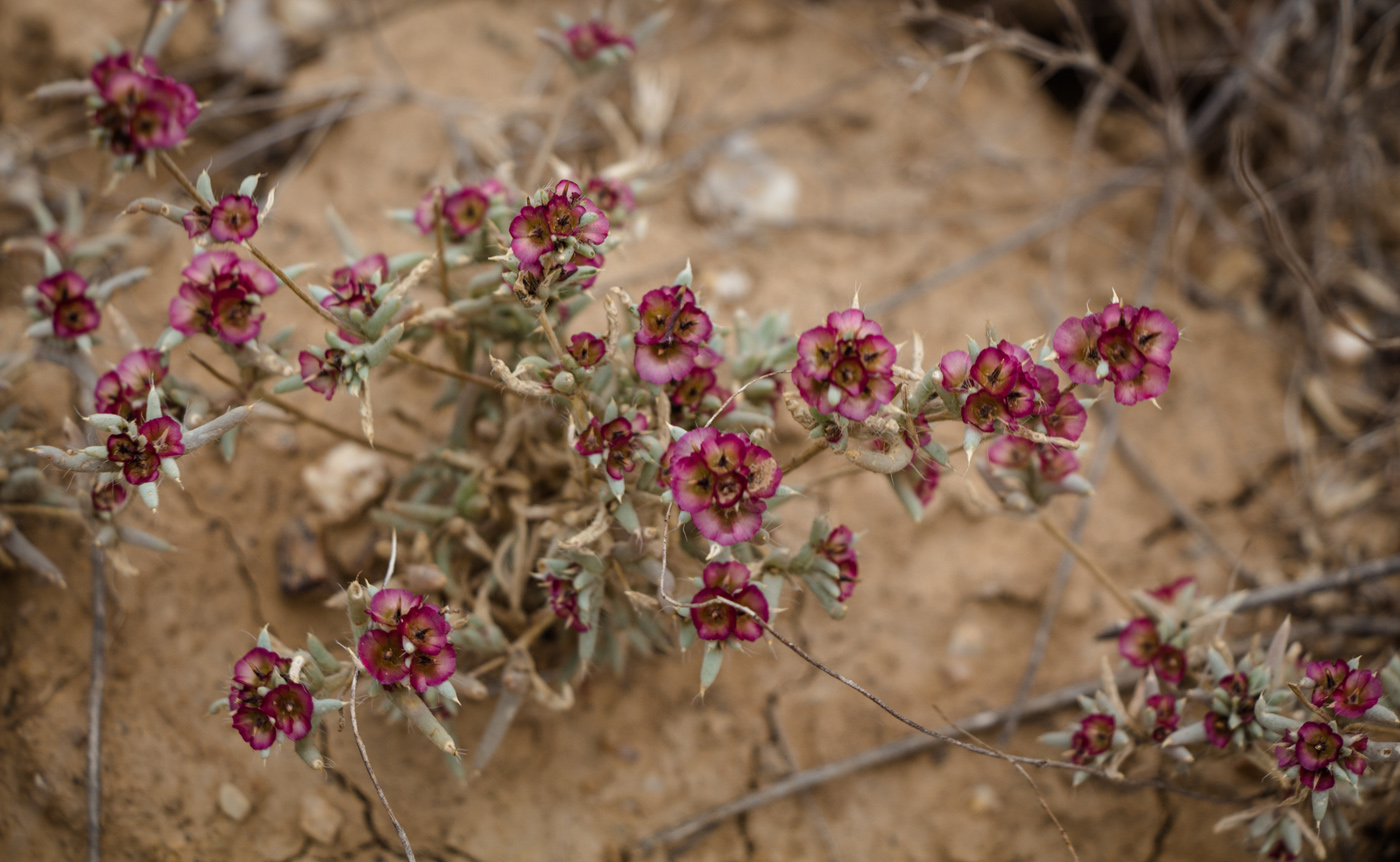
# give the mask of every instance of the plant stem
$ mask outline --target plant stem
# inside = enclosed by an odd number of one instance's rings
[[[806,449],[781,466],[780,471],[785,478],[793,471],[805,464],[829,447],[825,441],[815,441]]]
[[[393,825],[409,862],[417,862],[405,832],[391,808],[371,766],[358,726],[356,707],[356,685],[358,677],[358,667],[351,671],[349,708],[353,735],[366,770],[379,798]]]
[[[1043,511],[1037,518],[1042,527],[1068,551],[1076,557],[1105,589],[1113,596],[1130,616],[1138,615],[1139,609],[1126,592],[1075,542]]]
[[[435,191],[434,209],[435,213],[435,239],[439,264],[439,288],[445,305],[450,305],[452,301],[448,278],[448,267],[445,252],[445,233],[442,190],[439,186]]]

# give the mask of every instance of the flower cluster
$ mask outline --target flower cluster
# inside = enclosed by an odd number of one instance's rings
[[[286,681],[290,668],[290,661],[265,648],[257,647],[247,653],[235,663],[228,703],[232,716],[232,725],[254,750],[263,751],[271,748],[280,732],[290,741],[301,740],[310,732],[315,707],[312,695],[304,685]]]
[[[1278,768],[1287,774],[1297,778],[1302,785],[1317,793],[1329,790],[1335,785],[1336,775],[1342,769],[1356,776],[1362,776],[1368,767],[1364,752],[1368,745],[1368,738],[1363,735],[1342,736],[1332,723],[1309,721],[1301,725],[1296,731],[1286,731],[1275,750]]]
[[[306,387],[323,395],[327,401],[332,399],[342,375],[344,368],[345,351],[333,347],[322,349],[319,353],[308,350],[299,351],[298,362],[302,382]]]
[[[1341,660],[1308,662],[1304,674],[1312,682],[1311,703],[1318,708],[1330,707],[1338,716],[1349,718],[1360,718],[1379,703],[1384,692],[1381,679],[1376,673],[1368,669],[1356,668]]]
[[[450,190],[445,187],[436,187],[425,193],[413,213],[413,221],[423,235],[433,235],[440,217],[445,235],[450,242],[460,242],[472,236],[483,226],[493,201],[504,197],[507,192],[505,186],[495,179],[488,179],[478,185],[461,186]]]
[[[98,378],[94,391],[96,412],[112,414],[128,419],[143,413],[148,393],[163,381],[168,371],[166,354],[152,348],[144,348],[130,352],[120,360],[114,369],[105,373]]]
[[[1055,331],[1052,342],[1059,366],[1074,383],[1092,385],[1109,380],[1113,382],[1115,400],[1121,404],[1130,405],[1159,396],[1166,390],[1170,375],[1169,365],[1173,350],[1179,339],[1179,330],[1162,311],[1115,302],[1099,313],[1065,320]]]
[[[182,217],[182,223],[190,239],[197,239],[206,235],[217,242],[238,243],[251,238],[257,231],[259,224],[259,207],[252,197],[244,194],[222,196],[207,212],[202,206],[197,206]]]
[[[37,292],[35,303],[36,311],[51,321],[52,334],[60,338],[71,339],[93,332],[100,326],[101,314],[96,303],[87,294],[89,285],[85,279],[73,270],[62,270],[42,280],[35,285]]]
[[[1255,720],[1255,701],[1264,688],[1267,674],[1251,674],[1237,671],[1219,678],[1210,693],[1211,697],[1210,709],[1202,720],[1206,740],[1218,748],[1226,748],[1233,742],[1242,746],[1262,734],[1263,729]]]
[[[1021,427],[1024,420],[1044,415],[1050,416],[1047,425],[1066,426],[1074,434],[1067,439],[1076,439],[1083,429],[1084,420],[1075,421],[1074,416],[1084,417],[1083,407],[1072,397],[1061,397],[1057,378],[1052,370],[1036,363],[1025,348],[1003,339],[995,345],[981,349],[974,360],[969,352],[961,350],[950,351],[941,358],[939,368],[944,389],[959,394],[962,422],[984,433],[994,433],[1001,426],[1012,429]],[[1057,408],[1066,413],[1062,415],[1054,412]],[[1080,407],[1075,415],[1074,406]]]
[[[897,353],[892,343],[885,338],[878,323],[866,319],[860,308],[829,313],[825,325],[806,330],[798,340],[798,360],[790,375],[804,401],[821,413],[834,412],[852,421],[864,421],[892,399],[897,389],[892,376]]]
[[[615,481],[620,481],[635,468],[633,453],[637,444],[636,436],[648,428],[646,417],[636,413],[631,419],[620,416],[601,425],[596,417],[591,417],[589,426],[580,433],[575,445],[576,451],[588,458],[594,466],[603,465],[608,476]]]
[[[260,309],[261,298],[273,294],[278,284],[276,276],[256,263],[239,258],[233,251],[211,251],[197,254],[182,271],[183,279],[177,295],[170,302],[169,315],[172,328],[187,336],[205,334],[216,337],[229,344],[240,345],[257,338],[265,315]]]
[[[724,641],[731,637],[750,642],[758,640],[763,634],[763,626],[751,616],[724,602],[732,602],[750,610],[766,623],[769,619],[769,606],[763,591],[756,585],[750,583],[750,571],[744,563],[732,562],[713,562],[707,565],[702,574],[702,587],[690,601],[690,618],[700,639],[708,641]]]
[[[1185,651],[1179,646],[1164,638],[1161,629],[1166,626],[1165,622],[1160,624],[1149,617],[1140,617],[1130,621],[1119,634],[1118,647],[1120,655],[1133,666],[1139,668],[1152,668],[1158,679],[1174,686],[1180,685],[1183,681],[1187,664]],[[1182,629],[1171,633],[1179,637],[1185,634],[1186,630]]]
[[[671,471],[670,490],[676,503],[690,518],[703,536],[722,545],[732,545],[752,539],[758,533],[767,504],[763,501],[775,494],[781,481],[781,471],[769,451],[753,443],[743,433],[723,433],[712,427],[703,427],[688,432],[675,442],[666,457]]]
[[[707,345],[714,326],[709,315],[700,308],[688,286],[678,284],[649,291],[638,306],[640,325],[635,335],[634,367],[643,381],[656,384],[665,384],[685,379],[696,368],[711,368],[719,363],[721,357]]]
[[[456,669],[455,649],[448,639],[450,627],[440,608],[426,601],[420,596],[403,589],[381,589],[373,595],[368,610],[371,624],[358,641],[357,652],[360,660],[373,678],[383,686],[391,686],[407,680],[414,691],[421,693],[446,681]]]
[[[664,388],[671,403],[671,420],[676,426],[693,427],[706,423],[717,410],[722,413],[732,411],[731,391],[718,383],[718,379],[714,369],[697,366],[683,377],[666,384]]]
[[[585,185],[585,192],[608,217],[612,226],[620,225],[636,208],[636,198],[631,185],[623,180],[601,176],[592,176]]]
[[[547,198],[542,194],[535,196],[538,203],[525,205],[510,223],[510,250],[518,262],[520,271],[538,277],[544,276],[544,255],[557,253],[559,266],[563,267],[574,261],[574,272],[580,263],[590,266],[602,266],[597,247],[607,239],[610,225],[607,215],[583,194],[578,184],[568,180],[561,180]]]
[[[103,58],[90,70],[90,79],[95,89],[93,119],[99,139],[117,156],[130,156],[139,164],[149,150],[173,148],[185,140],[188,126],[198,117],[200,110],[195,94],[189,86],[162,74],[154,59],[146,56],[134,57],[130,52]]]
[[[106,458],[121,466],[123,476],[133,487],[156,481],[161,472],[179,477],[173,459],[185,453],[181,426],[173,417],[161,416],[146,421],[138,426],[130,422],[126,431],[111,434],[106,441]]]
[[[570,356],[582,368],[590,368],[602,361],[606,354],[607,345],[603,339],[589,332],[581,332],[573,335],[567,349]]]

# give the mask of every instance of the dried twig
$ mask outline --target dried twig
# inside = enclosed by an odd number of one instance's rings
[[[378,796],[394,827],[409,862],[415,862],[415,857],[405,832],[391,808],[376,777],[367,754],[367,751],[358,727],[356,707],[356,689],[359,667],[352,669],[350,684],[350,694],[348,706],[350,711],[352,732],[365,767]]]

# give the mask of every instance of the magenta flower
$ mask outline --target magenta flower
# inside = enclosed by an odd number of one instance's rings
[[[277,728],[273,718],[259,708],[245,707],[235,710],[232,716],[232,725],[244,740],[254,751],[262,751],[270,748],[275,743]]]
[[[366,256],[347,266],[339,267],[333,271],[331,281],[332,287],[348,284],[352,281],[359,281],[373,283],[374,277],[378,276],[381,282],[388,278],[389,270],[387,257],[382,253],[375,253]]]
[[[1113,380],[1115,400],[1126,405],[1157,397],[1165,391],[1170,377],[1169,364],[1173,350],[1179,339],[1179,330],[1161,311],[1114,303],[1099,313],[1065,320],[1056,330],[1052,342],[1061,369],[1076,383],[1090,385]]]
[[[939,368],[942,378],[942,386],[950,392],[961,390],[970,383],[971,361],[970,355],[967,351],[959,350],[947,352],[940,360]]]
[[[442,198],[442,214],[448,234],[455,240],[465,239],[481,227],[489,207],[489,196],[481,189],[474,186],[466,186]]]
[[[553,246],[547,209],[543,206],[535,206],[525,205],[510,223],[509,230],[511,238],[510,251],[520,261],[520,270],[539,275],[543,275],[543,265],[539,262],[543,255],[553,250]]]
[[[258,226],[259,207],[251,197],[243,195],[227,195],[214,204],[210,212],[208,232],[213,239],[220,242],[241,242],[250,238],[256,233]]]
[[[163,459],[177,457],[184,454],[181,428],[175,419],[165,416],[142,423],[135,438],[126,433],[112,434],[107,441],[108,459],[121,465],[126,481],[134,486],[156,481],[160,465]]]
[[[620,217],[632,213],[636,207],[635,195],[630,185],[621,180],[595,176],[590,178],[586,186],[586,193],[610,218],[615,223]]]
[[[705,413],[707,398],[713,402],[709,410],[719,410],[721,414],[734,409],[729,389],[718,384],[716,374],[712,369],[697,366],[681,379],[665,384],[665,389],[671,401],[672,423],[682,427],[699,425],[708,420],[709,414]]]
[[[750,442],[746,434],[722,433],[710,426],[688,432],[675,443],[670,462],[672,495],[678,506],[690,514],[693,522],[703,536],[724,546],[750,540],[758,531],[767,507],[764,501],[775,493],[781,480],[781,472],[776,461],[767,450]]]
[[[295,683],[284,683],[268,692],[262,699],[262,712],[272,720],[276,729],[284,734],[290,740],[295,741],[304,737],[309,733],[314,712],[314,701],[308,689],[303,685]]]
[[[711,641],[722,641],[732,636],[740,640],[751,642],[759,639],[764,631],[762,625],[750,615],[739,612],[736,608],[718,601],[708,605],[704,604],[715,599],[724,599],[749,609],[765,622],[769,621],[769,607],[763,592],[755,585],[749,583],[750,575],[747,565],[737,562],[713,562],[708,564],[702,574],[703,587],[691,600],[690,616],[699,638]]]
[[[863,421],[892,399],[897,388],[892,379],[896,352],[894,347],[883,335],[879,324],[867,319],[858,308],[828,314],[826,325],[807,330],[798,340],[798,361],[791,373],[793,382],[808,405],[823,413],[832,410],[852,421]]]
[[[573,58],[583,64],[592,60],[604,49],[612,47],[625,48],[628,53],[635,53],[635,44],[629,36],[615,32],[610,25],[600,19],[592,19],[585,22],[577,23],[565,30],[563,37]]]
[[[1298,781],[1315,792],[1328,791],[1335,783],[1335,778],[1329,766],[1338,760],[1343,744],[1343,738],[1326,724],[1319,722],[1306,722],[1296,732],[1297,739],[1290,752],[1281,752],[1276,747],[1276,754],[1281,768],[1297,764],[1299,770]]]
[[[604,340],[588,332],[581,332],[572,336],[568,350],[571,357],[583,368],[590,368],[602,361],[606,352],[606,344]]]
[[[1163,645],[1154,657],[1152,662],[1152,666],[1159,679],[1171,685],[1180,685],[1184,678],[1187,666],[1187,660],[1184,651],[1177,647],[1169,645]]]
[[[562,180],[557,183],[552,196],[546,207],[550,215],[551,231],[556,241],[567,236],[597,247],[608,238],[610,227],[609,218],[598,205],[584,195],[578,184],[570,180]],[[592,214],[597,216],[590,224],[579,226],[584,214]]]
[[[1107,714],[1097,713],[1088,716],[1081,720],[1080,729],[1075,731],[1071,739],[1071,762],[1082,765],[1111,749],[1116,723],[1115,717]]]
[[[403,618],[412,611],[424,605],[423,597],[402,589],[381,589],[372,597],[368,611],[370,618],[375,622],[387,627],[398,628]]]
[[[94,511],[108,513],[120,510],[124,505],[128,497],[128,492],[125,485],[118,481],[98,484],[90,493],[91,504]]]
[[[581,620],[578,594],[571,580],[550,574],[544,577],[548,592],[548,599],[551,609],[555,615],[566,622],[570,628],[577,632],[587,632],[590,627]]]
[[[1119,654],[1134,667],[1144,668],[1150,665],[1162,645],[1155,622],[1151,618],[1143,617],[1131,620],[1119,634],[1118,643]]]
[[[1364,754],[1370,740],[1365,736],[1357,736],[1348,746],[1350,753],[1344,751],[1339,757],[1339,762],[1349,771],[1358,776],[1363,775],[1368,767],[1368,762]]]
[[[1228,715],[1212,711],[1207,713],[1203,719],[1203,724],[1207,741],[1219,748],[1224,748],[1228,747],[1233,737],[1233,733],[1229,725]]]
[[[326,400],[331,400],[340,378],[341,370],[341,361],[344,356],[344,351],[334,348],[328,348],[322,358],[309,351],[299,351],[298,360],[302,381],[310,389],[324,395]]]
[[[1195,576],[1183,576],[1163,585],[1147,591],[1148,595],[1164,603],[1174,602],[1176,598],[1186,587],[1195,583]]]
[[[1045,399],[1041,419],[1048,435],[1074,441],[1079,441],[1087,423],[1087,412],[1079,400],[1068,390],[1061,391],[1056,390]]]
[[[437,655],[447,647],[450,625],[437,607],[425,604],[412,609],[403,615],[399,626],[406,641],[414,647],[415,651],[432,655]]]
[[[859,579],[859,568],[857,555],[854,546],[854,536],[849,527],[842,525],[833,529],[814,549],[815,554],[828,560],[837,567],[839,588],[838,601],[843,602],[851,595]]]
[[[1341,660],[1331,661],[1309,661],[1305,667],[1305,676],[1314,683],[1310,699],[1314,706],[1323,707],[1331,702],[1335,693],[1342,685],[1352,670],[1346,662]]]
[[[1349,671],[1343,682],[1333,692],[1332,706],[1337,715],[1348,718],[1359,718],[1378,703],[1384,693],[1381,678],[1372,671],[1365,669],[1355,669]]]
[[[100,103],[92,115],[99,137],[115,155],[132,155],[138,163],[143,160],[146,152],[152,149],[168,149],[181,143],[187,135],[186,129],[198,115],[200,110],[193,90],[183,83],[162,75],[154,59],[149,57],[133,58],[129,52],[104,58],[91,69],[90,77],[97,90]]]
[[[275,672],[284,672],[290,668],[290,662],[268,649],[258,647],[249,651],[235,663],[233,676],[234,686],[252,689],[263,687],[272,687]]]
[[[409,661],[409,683],[415,692],[424,693],[430,687],[436,686],[448,680],[456,670],[456,652],[449,647],[434,654],[419,652],[413,653]]]
[[[258,304],[249,300],[249,293],[240,287],[234,287],[216,292],[210,300],[210,323],[216,336],[230,344],[243,344],[259,336],[261,324],[265,317]]]
[[[683,379],[697,366],[712,367],[718,363],[718,357],[707,345],[713,326],[709,317],[696,303],[693,293],[686,287],[675,285],[648,291],[639,306],[640,327],[635,336],[634,367],[642,380],[657,384],[664,384]]]
[[[197,254],[182,272],[184,280],[169,307],[171,326],[186,335],[208,334],[231,344],[241,344],[258,337],[264,316],[255,298],[273,294],[277,288],[277,279],[271,272],[254,263],[241,259],[231,251],[214,251]]]
[[[130,352],[117,364],[116,368],[99,377],[94,391],[96,412],[115,414],[128,419],[139,414],[152,387],[160,385],[168,372],[166,355],[155,349],[145,348]]]
[[[960,414],[963,422],[985,433],[995,433],[998,421],[1008,426],[1013,426],[1014,419],[1006,407],[1004,401],[986,390],[978,390],[969,395],[962,407]]]
[[[358,640],[357,653],[361,661],[371,676],[382,685],[392,685],[401,681],[408,676],[408,655],[403,648],[402,639],[395,631],[371,628]]]
[[[647,428],[647,422],[644,416],[637,414],[631,421],[621,416],[594,430],[597,423],[597,418],[591,419],[590,428],[602,448],[591,452],[585,452],[579,447],[581,454],[592,454],[605,453],[603,460],[607,474],[613,480],[622,480],[625,473],[631,472],[636,466],[632,456],[637,444],[636,435]],[[578,445],[582,445],[585,439],[581,438]]]
[[[1145,706],[1152,711],[1153,722],[1149,730],[1150,737],[1155,741],[1160,743],[1169,737],[1178,727],[1180,720],[1180,715],[1177,709],[1177,700],[1173,695],[1164,693],[1146,697]]]
[[[39,296],[36,308],[51,319],[55,336],[62,338],[73,338],[90,333],[100,327],[101,315],[94,302],[85,296],[89,283],[73,270],[63,270],[39,282],[36,286]]]

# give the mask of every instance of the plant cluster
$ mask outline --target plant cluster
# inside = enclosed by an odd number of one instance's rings
[[[218,197],[207,173],[191,180],[176,158],[200,107],[189,87],[162,74],[152,57],[121,52],[98,60],[87,82],[64,89],[89,98],[95,137],[122,173],[139,165],[163,168],[186,190],[182,204],[143,197],[128,208],[170,220],[192,241],[179,284],[169,286],[168,329],[93,379],[86,447],[33,449],[63,470],[93,474],[91,509],[113,524],[131,491],[153,510],[164,480],[180,482],[179,458],[233,431],[255,402],[309,389],[326,399],[357,398],[365,439],[375,439],[371,389],[390,364],[413,364],[440,377],[438,408],[453,409],[449,433],[408,460],[375,518],[413,540],[409,560],[442,576],[420,591],[356,581],[345,592],[353,649],[337,658],[313,635],[297,650],[264,633],[234,666],[228,696],[214,703],[246,742],[265,756],[283,739],[312,767],[325,766],[312,734],[325,715],[343,708],[361,670],[370,676],[369,698],[411,723],[449,756],[458,751],[448,726],[462,695],[483,697],[482,675],[518,667],[535,699],[555,706],[570,702],[570,683],[599,661],[621,669],[629,650],[699,643],[701,691],[714,684],[725,657],[764,637],[792,588],[808,591],[834,617],[844,617],[861,580],[856,525],[783,524],[780,509],[802,491],[802,471],[825,456],[883,476],[914,519],[922,517],[955,450],[962,450],[1009,513],[1037,512],[1055,494],[1090,492],[1075,454],[1101,387],[1126,406],[1165,395],[1179,327],[1161,310],[1120,302],[1062,322],[1050,335],[1012,343],[993,328],[927,367],[919,335],[902,349],[855,303],[794,327],[787,313],[715,319],[689,267],[635,299],[620,287],[601,288],[609,252],[641,238],[629,229],[637,195],[625,179],[605,173],[565,176],[538,188],[521,186],[510,171],[433,186],[393,215],[422,247],[395,258],[361,247],[332,213],[330,223],[344,260],[328,272],[275,264],[252,243],[274,202],[257,196],[257,177]],[[1122,626],[1119,654],[1145,675],[1127,704],[1107,685],[1071,730],[1046,737],[1076,764],[1115,776],[1132,753],[1150,746],[1188,763],[1203,746],[1260,759],[1290,797],[1260,814],[1266,852],[1295,855],[1312,826],[1290,812],[1305,800],[1324,837],[1343,823],[1330,800],[1353,801],[1373,775],[1361,722],[1394,723],[1400,665],[1376,673],[1350,661],[1302,663],[1284,628],[1268,651],[1233,652],[1209,636],[1233,601],[1204,599],[1189,579],[1132,598],[1142,613]],[[100,337],[103,306],[140,271],[89,284],[69,258],[76,241],[45,230],[45,277],[25,293],[42,350],[87,363]],[[628,60],[637,43],[598,19],[547,36],[581,77]],[[204,338],[221,349],[233,394],[218,398],[174,374],[183,341]],[[325,322],[324,347],[267,336],[271,299],[284,287]],[[790,454],[778,427],[790,420],[805,432],[804,445]],[[582,311],[601,301],[605,328],[579,329]]]

